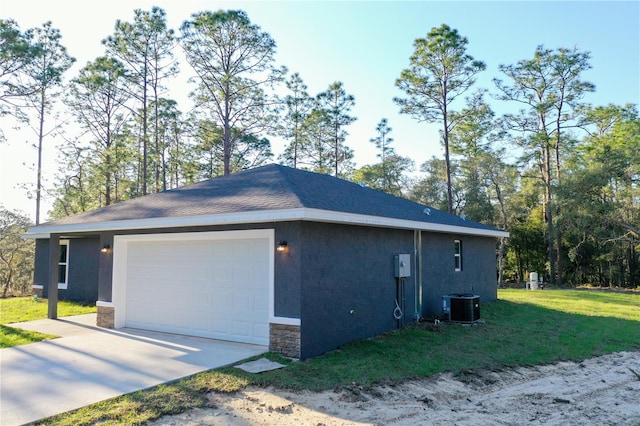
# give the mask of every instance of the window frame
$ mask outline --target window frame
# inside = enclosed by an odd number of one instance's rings
[[[462,240],[458,239],[454,239],[454,270],[455,272],[459,272],[463,270],[462,255]]]
[[[58,249],[59,253],[58,258],[58,289],[68,289],[69,269],[69,261],[70,253],[69,246],[70,248],[69,240],[60,240]],[[60,258],[61,253],[60,253],[62,246],[66,246],[66,257],[63,262]],[[60,276],[60,267],[64,267],[65,274],[64,275],[64,281],[61,281]]]

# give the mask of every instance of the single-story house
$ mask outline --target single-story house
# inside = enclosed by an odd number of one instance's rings
[[[58,298],[96,300],[99,326],[113,328],[129,327],[264,345],[272,351],[300,359],[317,356],[351,341],[381,334],[409,322],[442,314],[442,295],[461,293],[478,295],[483,303],[497,298],[496,267],[496,238],[509,236],[507,232],[337,178],[273,164],[146,196],[31,227],[25,237],[36,239],[35,280],[49,300],[49,318],[56,318]]]

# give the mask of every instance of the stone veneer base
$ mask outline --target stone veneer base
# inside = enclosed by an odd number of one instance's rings
[[[114,329],[114,308],[110,307],[98,306],[97,309],[97,326],[103,328]]]
[[[270,327],[270,336],[269,351],[277,353],[287,357],[296,358],[300,358],[300,326],[296,325],[275,324],[271,322]]]

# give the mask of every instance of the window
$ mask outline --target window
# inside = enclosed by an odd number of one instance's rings
[[[58,289],[67,289],[68,283],[68,277],[69,255],[69,240],[60,240],[59,247],[58,272]]]
[[[462,269],[462,244],[460,240],[454,240],[454,270],[457,271],[461,271]]]

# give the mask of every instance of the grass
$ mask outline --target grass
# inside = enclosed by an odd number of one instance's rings
[[[286,364],[288,368],[257,374],[251,374],[232,367],[201,373],[181,381],[126,395],[44,420],[40,424],[70,425],[111,424],[140,424],[164,415],[178,413],[191,408],[208,406],[207,392],[234,392],[248,385],[271,386],[279,388],[320,390],[357,386],[366,388],[380,384],[393,384],[407,379],[423,377],[446,371],[465,372],[482,369],[498,370],[510,367],[551,363],[563,360],[580,360],[617,351],[640,350],[640,294],[628,294],[566,290],[527,291],[523,290],[499,290],[499,300],[481,306],[481,323],[472,326],[444,323],[437,325],[422,323],[367,340],[352,343],[317,358],[298,363],[269,353],[267,357]]]
[[[23,330],[8,326],[5,324],[43,319],[47,319],[48,309],[48,299],[37,299],[30,297],[19,297],[15,298],[0,299],[0,348],[4,348],[22,345],[58,337],[56,336]],[[96,312],[96,305],[89,305],[76,302],[62,301],[58,301],[58,317],[77,315]]]
[[[32,331],[26,330],[0,325],[0,349],[23,345],[40,341],[52,339],[59,337],[54,335],[44,334]]]

